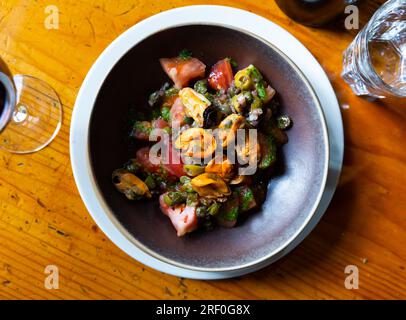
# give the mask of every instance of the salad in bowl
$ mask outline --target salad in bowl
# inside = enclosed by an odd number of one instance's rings
[[[285,131],[291,127],[292,121],[288,116],[279,114],[279,106],[275,91],[265,79],[258,68],[251,64],[242,68],[231,58],[222,58],[209,69],[188,50],[183,50],[177,57],[160,59],[160,64],[170,80],[148,96],[149,112],[138,113],[132,120],[129,136],[143,144],[123,167],[113,171],[112,181],[118,191],[130,200],[156,199],[159,203],[162,213],[168,216],[179,237],[202,228],[210,230],[217,225],[224,227],[234,227],[239,219],[260,208],[266,197],[268,184],[273,175],[279,148],[289,141]]]

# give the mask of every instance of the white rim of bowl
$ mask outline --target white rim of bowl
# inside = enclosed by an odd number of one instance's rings
[[[157,254],[133,238],[114,216],[100,193],[93,175],[88,147],[88,132],[93,106],[103,82],[111,70],[127,51],[146,38],[159,31],[184,25],[218,25],[253,35],[277,48],[292,61],[310,82],[309,86],[314,88],[322,106],[327,104],[341,118],[336,98],[330,83],[322,68],[306,48],[285,30],[266,19],[243,10],[221,6],[202,5],[178,8],[163,12],[140,22],[123,33],[106,48],[93,65],[87,75],[78,94],[72,116],[70,142],[72,168],[77,186],[88,211],[105,234],[120,248],[132,257],[144,264],[160,271],[179,276],[202,279],[215,279],[232,277],[252,272],[272,263],[290,251],[307,236],[321,218],[333,195],[341,169],[343,149],[342,122],[335,129],[335,138],[340,140],[338,145],[334,145],[334,141],[328,139],[329,129],[323,128],[326,140],[335,151],[340,151],[332,160],[327,149],[323,185],[311,213],[296,233],[280,247],[262,258],[244,265],[228,268],[200,268],[176,262]],[[327,174],[329,169],[339,171],[328,180]],[[329,123],[335,120],[327,115],[326,119]],[[328,192],[327,197],[322,197],[324,190]],[[322,118],[324,113],[320,110]]]

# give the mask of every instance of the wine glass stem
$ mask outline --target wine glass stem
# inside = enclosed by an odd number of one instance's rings
[[[13,115],[13,121],[17,123],[19,123],[23,122],[27,119],[28,115],[28,109],[25,105],[21,104],[18,104],[15,109]]]

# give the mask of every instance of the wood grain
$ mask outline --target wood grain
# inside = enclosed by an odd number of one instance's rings
[[[10,0],[0,2],[0,56],[9,66],[12,72],[30,74],[41,78],[50,83],[60,95],[64,108],[64,119],[61,131],[53,143],[41,152],[24,156],[0,152],[0,299],[226,299],[406,299],[406,194],[405,101],[373,101],[354,96],[346,84],[340,78],[342,53],[352,40],[356,33],[343,30],[340,25],[323,29],[311,29],[297,24],[285,16],[272,1],[227,0],[223,1],[200,1],[184,0],[150,1],[146,0],[100,1],[53,0],[49,1]],[[108,240],[91,219],[80,198],[73,179],[69,157],[69,128],[73,104],[79,88],[89,68],[101,52],[114,38],[134,24],[151,15],[170,8],[199,3],[223,4],[249,10],[270,19],[288,30],[308,47],[325,69],[336,91],[342,108],[346,145],[344,169],[339,187],[331,205],[315,231],[293,252],[275,264],[259,272],[237,279],[207,282],[182,279],[163,274],[142,265],[129,257]],[[60,290],[48,290],[44,288],[44,267],[51,264],[58,265],[60,272]],[[347,290],[344,286],[344,268],[350,264],[358,266],[360,271],[360,286],[358,290]],[[60,13],[60,25],[58,30],[48,30],[44,27],[45,7],[51,4],[58,6]],[[360,8],[361,20],[364,24],[383,1],[364,1]]]

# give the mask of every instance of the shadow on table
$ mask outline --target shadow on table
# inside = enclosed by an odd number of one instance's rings
[[[343,181],[337,191],[328,209],[320,222],[307,238],[290,253],[273,264],[263,269],[251,274],[238,278],[243,282],[247,281],[251,283],[254,282],[260,284],[266,283],[276,290],[282,287],[290,287],[294,297],[298,296],[296,290],[304,294],[309,295],[309,290],[302,291],[301,287],[308,286],[315,291],[322,291],[326,284],[318,288],[318,284],[323,283],[330,282],[333,275],[337,277],[337,285],[343,283],[345,276],[344,272],[346,265],[355,263],[345,257],[342,259],[337,259],[337,250],[338,245],[346,231],[348,223],[351,219],[354,212],[355,199],[357,194],[357,182],[350,179],[347,181]],[[268,294],[255,293],[264,298],[269,298]],[[332,296],[332,294],[325,291],[326,296]],[[341,289],[345,290],[344,285]],[[297,283],[297,286],[291,287]]]

